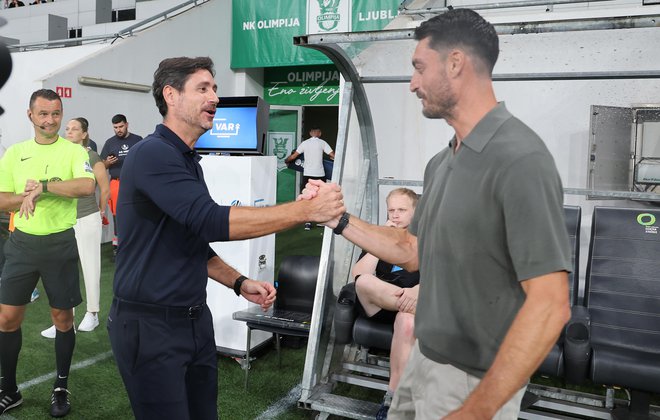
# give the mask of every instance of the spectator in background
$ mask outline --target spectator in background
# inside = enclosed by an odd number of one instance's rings
[[[8,8],[22,7],[26,5],[21,1],[19,0],[10,0],[10,1],[7,7]]]
[[[290,156],[285,159],[285,163],[290,164],[303,153],[305,159],[302,185],[305,186],[310,179],[321,180],[325,181],[325,170],[323,164],[323,159],[324,153],[329,155],[330,158],[334,160],[334,151],[326,141],[320,138],[322,133],[320,128],[314,127],[309,131],[310,137],[306,140],[304,140]],[[305,224],[305,230],[310,230],[312,225],[310,221]]]
[[[419,271],[409,272],[396,265],[391,264],[363,251],[352,269],[358,301],[358,312],[374,321],[393,325],[393,333],[390,351],[390,376],[388,388],[376,417],[377,420],[386,420],[388,410],[409,356],[415,342],[414,329],[414,318],[419,288]],[[386,198],[387,210],[387,221],[384,225],[401,229],[407,229],[412,220],[418,200],[417,193],[407,188],[398,188],[391,191]]]
[[[88,142],[84,146],[89,148],[95,152],[99,153],[98,152],[98,150],[96,142],[95,142],[88,136],[86,140]]]
[[[108,139],[104,145],[100,156],[103,160],[105,167],[109,170],[110,178],[110,198],[108,203],[113,216],[114,227],[113,248],[114,255],[116,255],[118,242],[117,237],[116,204],[119,191],[121,170],[125,159],[129,151],[142,137],[129,132],[129,126],[126,116],[121,114],[117,114],[111,119],[115,135]]]

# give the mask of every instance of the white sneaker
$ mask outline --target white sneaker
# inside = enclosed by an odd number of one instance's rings
[[[54,325],[52,325],[52,326],[42,331],[41,332],[41,336],[46,337],[44,338],[54,339],[56,336],[56,329]]]
[[[79,331],[88,332],[93,331],[99,324],[98,314],[87,312],[83,320],[79,325],[78,329]]]

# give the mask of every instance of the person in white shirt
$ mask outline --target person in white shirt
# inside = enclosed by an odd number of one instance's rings
[[[330,145],[324,140],[319,137],[322,135],[321,128],[314,127],[309,131],[310,137],[299,144],[296,150],[284,160],[288,164],[292,162],[302,154],[304,154],[304,169],[302,183],[303,188],[310,179],[322,180],[326,180],[325,172],[323,164],[323,158],[325,153],[334,161],[334,152]],[[305,223],[305,230],[310,230],[312,225],[311,222]]]

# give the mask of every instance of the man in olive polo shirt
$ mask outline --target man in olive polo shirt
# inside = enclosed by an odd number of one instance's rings
[[[73,308],[82,302],[79,285],[78,256],[73,227],[76,222],[76,197],[93,194],[95,186],[94,176],[85,150],[58,135],[62,119],[62,101],[53,90],[41,89],[32,94],[27,115],[34,127],[35,137],[10,147],[0,162],[0,211],[16,211],[15,228],[5,246],[6,260],[0,283],[0,414],[21,404],[23,399],[16,383],[16,369],[22,341],[21,325],[30,296],[40,277],[49,300],[52,320],[56,328],[55,349],[57,373],[51,397],[50,415],[63,418],[69,411],[68,378],[75,342],[73,326]]]
[[[492,71],[499,53],[498,37],[493,26],[475,12],[467,9],[452,9],[421,24],[414,33],[418,42],[412,61],[414,69],[410,89],[420,98],[425,117],[443,119],[456,130],[449,147],[432,158],[425,170],[424,190],[409,230],[375,226],[347,214],[329,224],[334,230],[370,253],[410,271],[420,270],[420,286],[415,322],[416,345],[411,354],[389,411],[389,419],[516,419],[521,399],[529,379],[554,344],[570,315],[567,274],[570,269],[570,248],[563,218],[563,190],[553,159],[540,138],[496,100],[492,84]],[[303,195],[313,196],[316,186],[312,180]]]

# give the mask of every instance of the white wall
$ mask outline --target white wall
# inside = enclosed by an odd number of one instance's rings
[[[153,73],[162,59],[175,56],[210,56],[216,64],[216,80],[219,86],[219,95],[225,96],[242,95],[244,91],[237,91],[235,87],[237,78],[242,80],[243,76],[238,76],[229,68],[231,19],[231,0],[213,0],[129,38],[119,39],[112,45],[78,47],[11,54],[14,59],[14,70],[8,84],[0,92],[0,104],[8,111],[0,120],[4,144],[9,145],[33,135],[30,124],[24,116],[30,93],[41,86],[53,89],[58,86],[72,87],[74,96],[63,100],[65,119],[82,116],[90,120],[90,135],[101,148],[107,138],[113,135],[110,119],[116,113],[124,113],[129,121],[130,131],[144,136],[150,133],[161,120],[151,93],[140,93],[84,86],[77,83],[78,76],[85,76],[150,85],[153,80]],[[69,57],[60,59],[70,54],[89,55],[79,62]],[[254,94],[254,82],[242,83],[250,93]],[[49,68],[40,70],[42,62],[49,62]],[[90,48],[87,52],[75,52],[82,48]]]
[[[568,187],[586,187],[587,163],[587,146],[589,139],[590,105],[630,106],[641,103],[660,103],[660,79],[638,79],[634,80],[604,80],[495,82],[496,95],[513,113],[541,135],[555,158],[564,184]],[[660,31],[656,28],[571,32],[523,35],[506,35],[500,37],[500,58],[494,70],[494,74],[606,71],[629,71],[660,70]],[[377,136],[380,177],[392,176],[398,179],[422,180],[424,166],[432,154],[445,147],[454,132],[443,122],[422,117],[420,101],[409,90],[408,83],[394,84],[372,84],[366,86]],[[404,46],[397,47],[389,42],[378,51],[387,50],[378,60],[360,61],[365,74],[377,74],[380,68],[391,74],[411,75],[412,71],[409,59],[415,44],[411,41]],[[361,56],[373,58],[373,51],[365,51]]]
[[[50,74],[65,66],[70,65],[105,47],[101,45],[87,45],[69,48],[45,50],[12,54],[13,71],[5,86],[0,89],[0,105],[5,109],[5,113],[0,117],[0,140],[6,146],[24,140],[33,136],[32,125],[27,118],[26,113],[30,96],[33,91],[42,88],[44,79],[48,78]],[[72,115],[68,112],[67,100],[63,100],[65,118]]]

